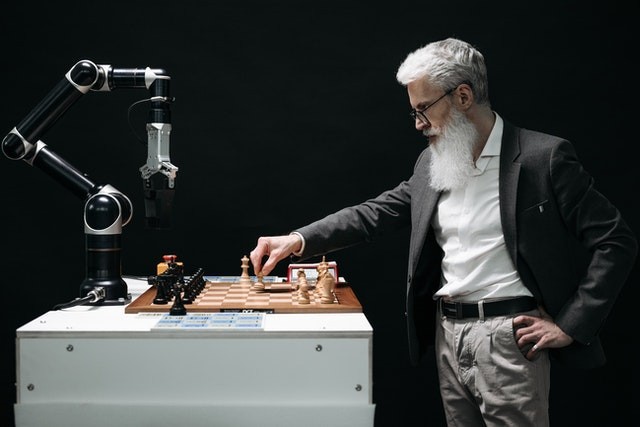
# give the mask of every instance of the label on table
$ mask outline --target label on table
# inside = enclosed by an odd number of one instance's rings
[[[214,313],[193,313],[185,315],[171,315],[163,312],[158,321],[151,329],[154,330],[217,330],[263,330],[265,313],[253,312],[249,313],[235,312],[218,312]]]

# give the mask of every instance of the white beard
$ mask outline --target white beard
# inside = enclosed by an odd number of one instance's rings
[[[430,186],[439,191],[450,190],[463,187],[468,181],[475,167],[473,160],[473,149],[478,139],[478,133],[474,125],[462,113],[453,107],[448,121],[444,126],[435,144],[430,145],[431,154],[430,171]]]

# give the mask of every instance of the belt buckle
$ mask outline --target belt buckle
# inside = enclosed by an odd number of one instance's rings
[[[455,319],[463,319],[462,303],[454,301],[450,302],[444,302],[442,297],[440,299],[441,312],[444,317],[451,317]],[[454,307],[449,306],[452,304]]]

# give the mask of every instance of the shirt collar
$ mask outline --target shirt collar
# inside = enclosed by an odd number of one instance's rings
[[[491,132],[479,158],[477,160],[475,164],[475,169],[473,175],[480,175],[485,171],[492,157],[498,156],[500,155],[501,143],[504,125],[503,121],[499,115],[494,112],[496,118]]]
[[[499,156],[501,147],[501,143],[503,132],[504,124],[502,118],[498,114],[494,112],[495,116],[495,122],[486,144],[480,156],[480,157],[489,156]]]

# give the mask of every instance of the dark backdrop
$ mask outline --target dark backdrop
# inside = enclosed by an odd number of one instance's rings
[[[123,231],[123,273],[134,275],[152,275],[162,253],[177,253],[188,268],[203,267],[207,274],[239,274],[240,257],[250,252],[259,235],[282,233],[377,194],[410,175],[415,159],[426,143],[409,121],[407,93],[395,80],[395,70],[408,52],[432,40],[455,35],[476,45],[487,57],[493,107],[506,119],[521,126],[560,135],[572,141],[599,189],[610,197],[636,231],[640,228],[637,198],[638,169],[631,153],[637,142],[634,104],[637,74],[635,65],[638,7],[606,2],[594,7],[578,1],[515,2],[499,7],[476,1],[396,1],[391,4],[333,1],[195,2],[158,1],[150,2],[114,1],[91,4],[85,1],[8,3],[0,15],[2,135],[9,133],[80,58],[124,68],[165,68],[172,78],[173,116],[170,159],[179,168],[172,230],[145,230],[139,167],[145,163],[147,149],[137,141],[127,121],[127,107],[148,94],[142,89],[87,94],[42,138],[51,148],[97,182],[112,184],[132,199],[135,217]],[[3,156],[0,160],[0,254],[5,266],[3,276],[2,343],[5,363],[2,384],[2,417],[11,421],[15,392],[15,329],[59,304],[77,298],[84,271],[83,203],[41,171]],[[351,282],[374,329],[373,372],[376,426],[443,425],[443,418],[432,355],[418,369],[409,366],[403,313],[408,233],[332,254],[344,276]],[[551,414],[553,425],[619,425],[635,414],[632,390],[637,356],[627,349],[636,330],[627,326],[635,317],[638,273],[635,269],[601,335],[610,360],[606,367],[586,372],[553,368]],[[133,131],[143,134],[146,108],[132,110]],[[284,262],[274,273],[285,275]]]

